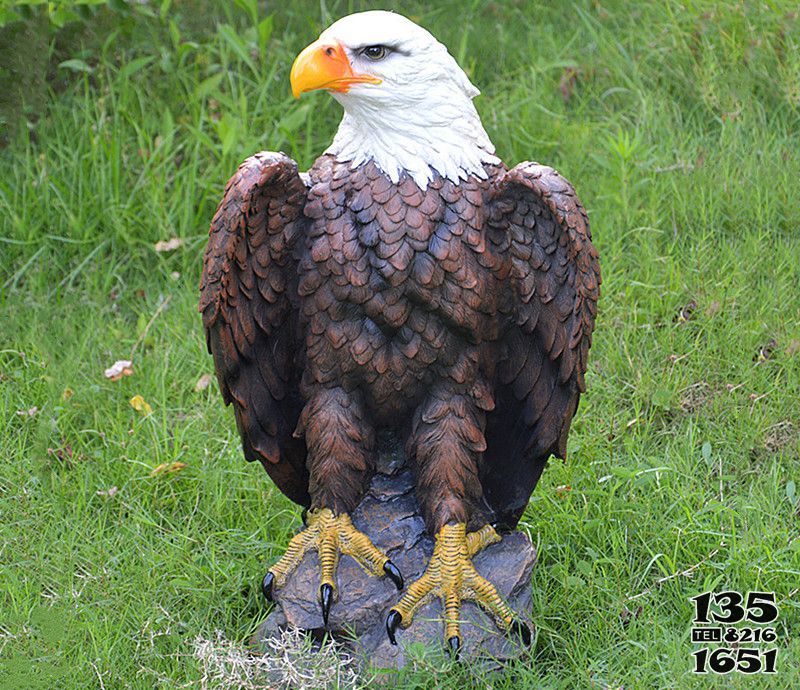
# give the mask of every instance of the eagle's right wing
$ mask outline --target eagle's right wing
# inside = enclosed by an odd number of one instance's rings
[[[513,304],[512,317],[506,326],[495,384],[496,409],[487,415],[486,442],[482,479],[485,496],[498,521],[509,527],[516,525],[550,454],[564,458],[570,425],[585,387],[588,353],[592,340],[601,280],[598,254],[592,242],[587,215],[571,184],[551,168],[526,161],[496,179],[488,223],[506,233],[512,265],[509,288]]]
[[[232,403],[246,458],[260,461],[280,490],[296,503],[309,505],[305,442],[292,437],[303,405],[297,393],[299,374],[302,369],[302,337],[292,303],[296,293],[297,272],[292,250],[297,238],[304,233],[307,221],[303,213],[307,190],[294,161],[283,154],[262,152],[247,159],[227,184],[224,196],[212,221],[202,276],[200,305],[209,350],[213,355],[220,387],[226,404]]]

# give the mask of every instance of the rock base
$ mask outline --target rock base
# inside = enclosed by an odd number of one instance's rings
[[[338,568],[338,598],[331,608],[327,632],[343,644],[349,652],[363,663],[374,668],[399,668],[405,665],[412,647],[445,649],[441,603],[435,598],[419,610],[410,628],[398,631],[398,646],[391,645],[386,634],[385,621],[389,610],[401,597],[390,579],[369,577],[351,557],[342,555]],[[369,535],[377,547],[385,553],[401,571],[407,586],[421,576],[433,551],[434,541],[427,533],[415,498],[412,474],[406,470],[394,475],[376,473],[368,493],[352,516],[355,527]],[[325,633],[317,593],[319,586],[319,569],[316,553],[309,553],[284,586],[273,593],[277,606],[252,639],[254,647],[264,649],[264,641],[279,634],[287,628],[300,628],[321,639]],[[511,607],[525,620],[531,608],[531,574],[537,553],[526,535],[515,532],[503,536],[502,541],[483,550],[472,559],[477,571],[492,582]],[[524,652],[520,642],[503,634],[488,615],[472,602],[465,602],[462,608],[462,659],[476,659],[511,660]]]

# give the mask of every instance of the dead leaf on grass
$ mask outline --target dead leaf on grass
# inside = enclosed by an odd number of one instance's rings
[[[104,376],[112,381],[117,381],[125,376],[129,376],[133,374],[132,362],[129,360],[118,360],[110,367],[104,371]]]
[[[152,470],[149,476],[154,477],[163,474],[174,474],[181,471],[188,466],[186,463],[180,461],[176,461],[172,463],[163,463]]]
[[[209,386],[213,380],[213,375],[206,373],[201,376],[197,381],[194,388],[195,392],[200,392],[206,390]]]
[[[799,352],[800,352],[800,340],[793,339],[786,348],[785,352],[786,356],[793,356]]]
[[[691,299],[688,303],[683,306],[673,319],[673,322],[681,324],[686,322],[692,318],[693,314],[697,308],[697,300]]]
[[[627,626],[631,620],[638,619],[641,615],[643,611],[643,606],[639,605],[638,607],[632,610],[625,605],[619,615],[620,621],[622,622],[623,626]]]
[[[565,498],[572,490],[571,485],[560,485],[555,488],[556,498]]]
[[[145,415],[150,415],[153,411],[152,407],[147,403],[141,395],[136,395],[130,399],[130,404],[136,411],[141,412]]]
[[[173,251],[183,246],[184,242],[183,238],[173,237],[168,240],[157,241],[154,246],[155,251],[160,253]]]
[[[774,338],[769,340],[769,342],[759,348],[758,353],[753,358],[753,360],[757,365],[772,359],[774,352],[777,347],[777,342]]]
[[[52,458],[54,458],[68,469],[72,469],[74,466],[73,460],[82,460],[86,457],[80,454],[75,454],[70,444],[63,439],[61,441],[61,446],[56,448],[50,447],[47,448],[47,455]]]

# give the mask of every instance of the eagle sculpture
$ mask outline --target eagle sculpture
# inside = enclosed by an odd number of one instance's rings
[[[530,642],[530,631],[472,565],[471,557],[518,523],[549,456],[565,457],[569,427],[582,393],[599,292],[600,270],[586,214],[571,185],[552,168],[526,161],[509,170],[497,157],[471,100],[479,93],[445,48],[426,30],[395,12],[373,11],[349,15],[333,24],[297,56],[290,76],[293,95],[324,88],[344,107],[344,115],[331,146],[305,174],[285,154],[261,152],[246,160],[231,179],[211,225],[201,285],[200,311],[225,403],[232,404],[246,459],[260,462],[285,496],[308,508],[305,527],[263,579],[263,592],[269,598],[311,549],[318,551],[321,574],[319,598],[325,623],[335,594],[338,555],[350,554],[371,574],[390,577],[400,590],[404,585],[399,571],[350,520],[374,474],[378,430],[400,439],[414,471],[418,504],[436,544],[427,569],[388,612],[387,629],[392,643],[424,602],[434,595],[442,599],[448,643],[458,650],[460,601],[475,600],[492,614],[498,625]]]

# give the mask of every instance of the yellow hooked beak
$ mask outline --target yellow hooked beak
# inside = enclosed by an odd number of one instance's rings
[[[337,43],[325,42],[318,40],[305,48],[297,57],[292,67],[290,79],[293,94],[296,99],[304,92],[320,89],[326,89],[342,93],[346,93],[353,84],[364,83],[379,84],[382,80],[371,75],[354,73],[350,62],[342,45]]]

